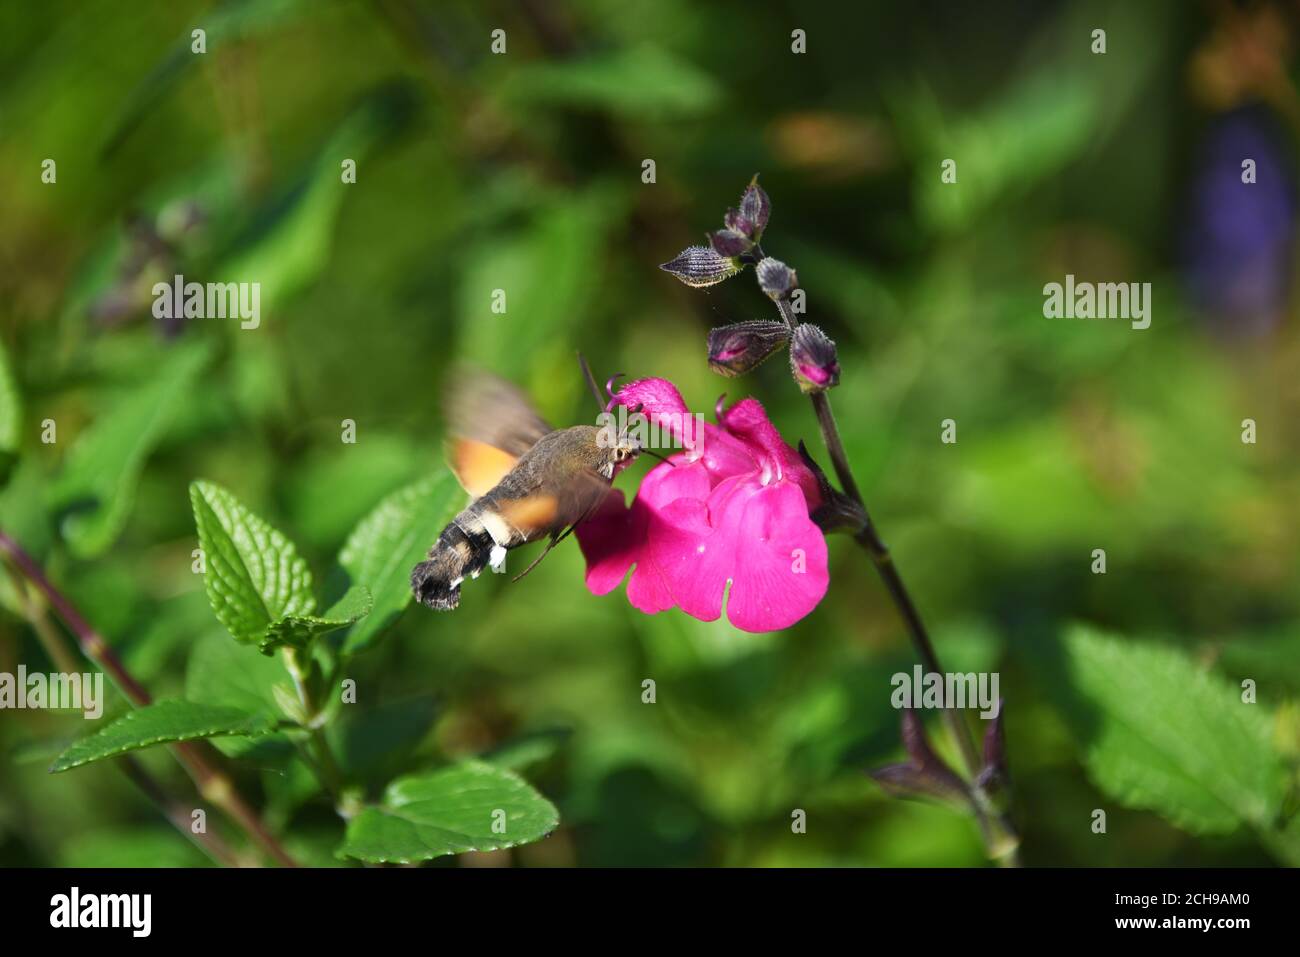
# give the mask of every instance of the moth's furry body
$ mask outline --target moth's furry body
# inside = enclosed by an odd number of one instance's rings
[[[602,504],[618,466],[637,452],[626,441],[600,442],[601,428],[581,425],[545,433],[535,440],[501,479],[454,518],[442,532],[425,560],[412,569],[411,582],[414,595],[429,608],[448,611],[458,606],[462,581],[477,577],[485,567],[503,568],[506,551],[549,536],[552,544]],[[499,466],[500,460],[491,454],[506,443],[487,439],[464,439],[457,444],[453,466],[471,492],[473,483],[464,477],[468,474],[483,475],[474,460],[486,457]],[[512,441],[516,447],[524,443],[516,423],[512,423]]]

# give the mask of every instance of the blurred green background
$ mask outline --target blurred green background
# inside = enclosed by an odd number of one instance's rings
[[[1297,519],[1300,508],[1300,346],[1293,297],[1297,22],[1289,4],[990,1],[982,4],[415,1],[49,2],[0,9],[0,320],[3,465],[0,525],[39,560],[156,696],[182,695],[212,670],[257,664],[222,632],[190,567],[195,538],[187,484],[217,480],[300,544],[329,598],[346,586],[335,557],[351,528],[386,495],[441,468],[440,390],[453,360],[468,358],[519,382],[553,423],[586,422],[593,413],[573,353],[581,348],[602,380],[615,372],[672,378],[692,407],[710,411],[719,393],[760,397],[784,434],[829,466],[810,410],[779,359],[734,382],[709,372],[703,342],[710,326],[774,315],[748,272],[708,291],[688,290],[656,267],[720,222],[756,170],[774,203],[764,249],[797,268],[813,320],[837,340],[844,376],[833,397],[856,476],[950,670],[998,670],[1024,863],[1143,866],[1300,863],[1293,799],[1300,741]],[[914,661],[906,634],[864,554],[833,537],[829,597],[789,632],[757,636],[587,593],[577,544],[568,542],[518,585],[486,575],[450,616],[413,608],[349,672],[396,767],[419,767],[438,756],[486,754],[517,768],[561,809],[561,829],[540,844],[451,862],[565,865],[983,865],[986,857],[971,819],[944,806],[888,799],[864,772],[901,757],[889,677]],[[69,714],[26,710],[0,715],[0,864],[196,864],[204,861],[108,763],[50,776],[48,760],[88,724]],[[331,864],[341,825],[301,769],[268,750],[233,764],[240,785],[305,861]],[[261,282],[261,326],[152,318],[150,286],[178,271],[189,279]],[[1065,277],[1153,283],[1152,327],[1042,317],[1042,286]],[[53,668],[12,579],[0,615],[0,671]],[[141,757],[180,796],[192,788],[163,750]],[[1156,646],[1170,666],[1155,674],[1129,653]],[[1257,160],[1258,182],[1240,184],[1241,157]],[[958,443],[939,443],[944,418],[958,421]],[[1241,680],[1257,682],[1257,704],[1239,703]],[[193,28],[207,30],[207,53],[189,52]],[[1091,573],[1093,548],[1107,550],[1107,574]],[[643,679],[657,680],[657,704],[641,704]],[[791,833],[794,808],[808,811],[807,834]],[[806,30],[807,53],[791,53],[791,30]],[[1257,421],[1258,443],[1241,442],[1244,418]],[[356,184],[340,182],[342,160],[356,160]],[[957,161],[957,184],[939,181],[946,158]],[[357,768],[379,752],[358,736]],[[355,420],[357,443],[340,442],[342,420]],[[496,28],[506,30],[507,53],[489,52]],[[490,310],[496,288],[507,290],[508,313]],[[43,159],[57,161],[57,182],[41,182]],[[1091,830],[1095,808],[1107,810],[1107,834]],[[630,493],[645,463],[618,482]]]

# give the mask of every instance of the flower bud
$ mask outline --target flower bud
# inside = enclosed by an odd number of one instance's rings
[[[902,714],[902,739],[909,758],[908,763],[885,766],[868,772],[891,796],[906,798],[928,796],[958,804],[967,804],[969,799],[965,782],[930,748],[922,723],[914,711],[908,708]]]
[[[708,337],[708,361],[713,370],[725,376],[733,377],[749,371],[757,366],[786,344],[790,335],[789,328],[783,322],[756,320],[736,323],[711,330]]]
[[[835,345],[818,326],[805,323],[795,329],[791,340],[790,353],[791,368],[794,379],[804,393],[817,393],[838,385],[840,372]]]
[[[729,229],[742,234],[752,239],[755,237],[756,229],[755,224],[744,216],[739,210],[733,208],[728,210],[724,217],[724,225]]]
[[[759,284],[765,294],[775,301],[787,300],[798,284],[797,274],[781,261],[769,257],[761,260],[756,267],[756,273]]]
[[[660,268],[674,275],[686,285],[694,287],[707,287],[723,281],[739,272],[739,266],[721,255],[712,248],[703,246],[692,246],[684,250],[674,259],[660,266]]]
[[[771,209],[771,203],[766,193],[758,184],[758,174],[755,174],[742,197],[739,213],[755,227],[751,235],[755,242],[760,240],[769,220]]]
[[[742,232],[729,228],[725,228],[709,235],[710,243],[713,250],[723,257],[732,258],[743,255],[753,248],[754,242]]]

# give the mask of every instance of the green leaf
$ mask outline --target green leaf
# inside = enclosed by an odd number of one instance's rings
[[[101,149],[101,157],[107,157],[116,151],[144,119],[159,112],[159,102],[174,89],[181,77],[201,59],[193,53],[191,36],[187,28],[182,36],[125,99],[123,108],[110,127],[111,133]],[[203,20],[207,49],[217,49],[266,33],[293,20],[292,15],[307,8],[300,0],[235,0],[209,10]]]
[[[282,616],[268,626],[259,646],[263,653],[268,653],[281,646],[305,648],[319,636],[351,625],[370,614],[373,606],[373,599],[370,590],[363,586],[354,586],[333,606],[322,615],[290,615]]]
[[[582,191],[549,201],[533,210],[528,224],[502,222],[465,250],[465,267],[459,271],[457,338],[460,355],[470,362],[527,385],[529,377],[552,360],[571,378],[572,356],[566,345],[591,318],[596,288],[591,279],[605,253],[606,238],[628,208],[626,196],[609,182],[597,182]],[[522,321],[506,323],[489,311],[493,289],[508,290],[508,314]]]
[[[338,719],[328,726],[327,736],[340,765],[348,779],[381,785],[414,766],[406,762],[432,729],[437,712],[435,698],[426,695],[394,700],[387,700],[369,709],[350,705],[340,709]]]
[[[287,302],[317,279],[329,264],[336,222],[348,191],[339,189],[339,157],[349,157],[360,163],[378,143],[407,124],[411,104],[409,92],[400,84],[381,87],[365,98],[336,128],[314,157],[260,213],[248,229],[238,234],[214,271],[219,281],[238,281],[241,277],[256,276],[260,285],[261,309],[267,313]]]
[[[459,485],[448,472],[444,471],[399,490],[386,498],[355,527],[340,553],[339,560],[355,584],[367,586],[375,599],[371,616],[351,630],[344,647],[347,652],[362,651],[371,646],[383,631],[405,608],[411,599],[410,569],[424,558],[428,549],[455,514],[463,499]]]
[[[547,104],[602,109],[638,119],[666,119],[698,115],[712,111],[721,100],[721,88],[711,76],[687,61],[651,44],[642,44],[578,58],[529,63],[511,70],[505,88],[506,98],[519,105]]]
[[[261,643],[272,624],[290,616],[308,617],[315,611],[311,572],[288,538],[243,506],[228,490],[204,480],[190,484],[191,499],[200,543],[205,555],[205,589],[216,616],[238,642]]]
[[[50,772],[60,772],[95,761],[158,744],[227,735],[254,736],[268,733],[274,729],[274,722],[263,716],[232,708],[211,706],[182,700],[168,700],[153,704],[128,713],[97,732],[73,744],[58,757],[50,768]]]
[[[1240,689],[1197,665],[1177,650],[1110,637],[1081,626],[1066,633],[1065,642],[1073,683],[1092,711],[1082,729],[1089,737],[1084,760],[1097,787],[1128,806],[1153,810],[1184,829],[1196,833],[1228,833],[1245,823],[1271,828],[1283,798],[1283,776],[1279,757],[1271,747],[1268,711],[1241,700]]]
[[[484,760],[498,767],[519,771],[527,767],[550,759],[572,735],[572,729],[565,727],[556,727],[530,732],[505,742],[483,756]]]
[[[479,762],[467,762],[452,767],[398,779],[388,786],[382,805],[365,809],[350,821],[340,855],[365,861],[408,863],[457,853],[502,849],[538,840],[558,827],[557,809],[514,772]],[[493,824],[501,820],[504,811],[504,832]]]
[[[244,647],[231,641],[225,631],[213,631],[202,635],[194,642],[186,667],[184,695],[187,700],[210,705],[234,708],[261,715],[272,721],[279,721],[286,717],[277,702],[276,688],[292,696],[294,685],[281,657],[252,654]],[[283,732],[252,739],[232,737],[214,740],[213,745],[231,757],[255,756],[262,765],[278,768],[296,751]]]
[[[79,557],[95,557],[113,544],[129,516],[139,476],[146,458],[163,435],[176,409],[192,394],[192,385],[210,355],[207,346],[198,345],[169,352],[156,377],[112,406],[77,438],[51,493],[51,505],[68,512],[62,523],[62,532],[72,551]]]

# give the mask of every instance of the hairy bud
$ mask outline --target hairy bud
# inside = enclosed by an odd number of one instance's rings
[[[708,360],[711,367],[721,375],[732,377],[746,373],[757,366],[786,344],[790,336],[790,329],[783,322],[756,320],[737,323],[712,329],[708,337]]]
[[[753,248],[754,242],[745,234],[737,230],[729,228],[725,228],[709,235],[709,239],[713,250],[723,257],[731,258],[738,257],[747,253]]]
[[[801,391],[808,393],[817,393],[838,385],[840,373],[835,344],[818,326],[805,323],[795,329],[791,340],[790,357],[792,374]]]
[[[662,264],[660,268],[672,274],[688,286],[697,287],[707,287],[723,281],[739,272],[739,266],[710,247],[692,246],[684,250],[670,262]]]
[[[765,294],[775,301],[787,300],[798,285],[797,273],[781,261],[769,257],[761,260],[756,267],[756,275],[760,286]]]
[[[758,184],[758,174],[756,173],[742,196],[739,213],[754,226],[751,238],[758,242],[769,221],[771,210],[771,202],[764,190]]]

